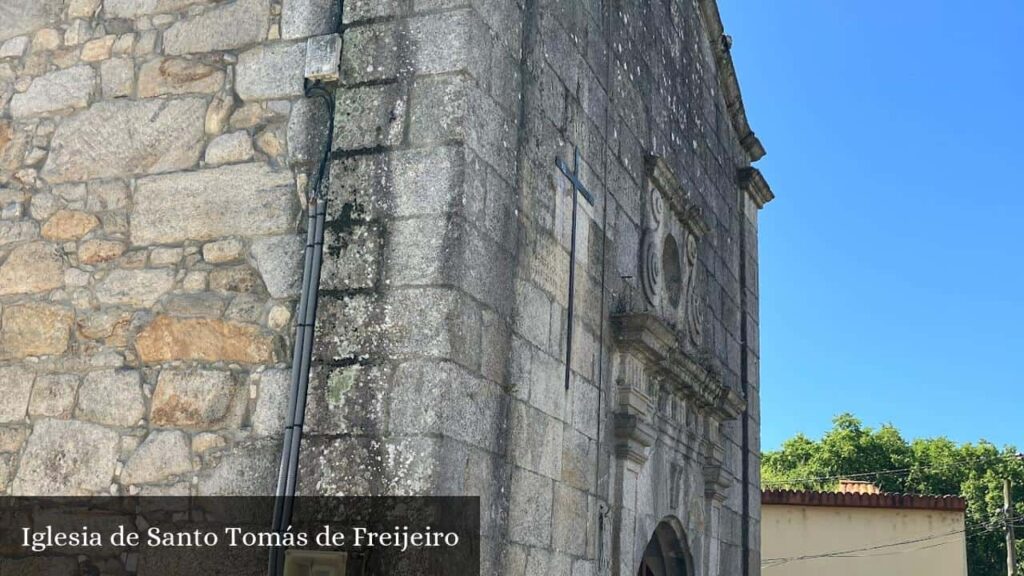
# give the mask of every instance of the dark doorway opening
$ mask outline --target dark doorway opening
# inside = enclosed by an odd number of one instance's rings
[[[662,521],[656,528],[644,552],[638,571],[636,576],[689,576],[691,573],[689,569],[689,555],[686,549],[686,545],[681,536],[669,521]]]

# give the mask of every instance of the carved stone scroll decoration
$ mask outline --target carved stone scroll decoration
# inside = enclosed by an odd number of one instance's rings
[[[641,274],[643,290],[647,303],[656,307],[661,296],[662,281],[661,256],[661,244],[660,240],[663,233],[664,211],[664,203],[661,192],[653,187],[648,191],[647,214],[641,253]]]
[[[658,314],[670,326],[683,328],[694,348],[701,346],[704,327],[706,302],[703,266],[700,260],[700,240],[708,231],[701,208],[688,196],[663,160],[652,156],[647,163],[649,184],[645,193],[642,241],[639,266],[645,306],[644,310]]]
[[[702,239],[709,230],[697,201],[687,195],[664,161],[653,157],[647,160],[648,180],[644,199],[643,234],[639,255],[640,284],[644,297],[626,309],[620,309],[612,318],[615,345],[614,366],[616,393],[614,424],[617,457],[632,466],[644,466],[654,446],[668,445],[677,459],[697,461],[705,473],[705,488],[709,498],[721,498],[734,479],[725,470],[725,447],[719,432],[720,423],[738,418],[746,402],[738,392],[725,386],[718,366],[705,348],[707,297],[706,271],[701,257]]]
[[[705,294],[706,286],[703,269],[698,260],[698,248],[696,238],[691,234],[687,240],[686,260],[689,273],[686,283],[687,294],[685,315],[688,335],[693,345],[698,346],[702,345],[702,337],[705,318],[705,312],[707,305]]]

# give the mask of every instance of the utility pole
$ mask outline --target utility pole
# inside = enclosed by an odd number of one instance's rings
[[[1015,539],[1013,521],[1013,510],[1011,494],[1011,481],[1008,479],[1004,479],[1004,505],[1006,525],[1007,566],[1007,572],[1008,576],[1018,576],[1015,548]]]

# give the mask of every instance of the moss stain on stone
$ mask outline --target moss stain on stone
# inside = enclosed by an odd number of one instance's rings
[[[344,397],[349,390],[351,390],[361,369],[361,366],[356,365],[336,370],[329,375],[327,385],[327,399],[330,406],[335,407],[341,406],[344,402]]]

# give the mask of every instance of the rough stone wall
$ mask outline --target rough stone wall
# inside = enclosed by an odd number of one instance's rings
[[[742,337],[742,315],[756,309],[756,288],[749,287],[752,303],[741,299],[740,262],[741,227],[756,222],[757,209],[739,185],[738,172],[759,155],[742,146],[725,93],[716,28],[714,3],[691,0],[582,2],[540,0],[527,4],[527,33],[524,134],[519,152],[518,211],[522,233],[518,246],[513,348],[530,368],[529,377],[513,384],[512,430],[529,449],[509,455],[514,464],[510,512],[511,557],[526,565],[524,574],[539,573],[530,566],[547,562],[547,573],[607,573],[625,576],[634,574],[659,521],[670,519],[679,529],[691,556],[690,570],[702,575],[759,574],[757,498],[744,513],[743,461],[758,469],[758,424],[752,417],[745,454],[742,420],[713,416],[711,407],[667,389],[664,378],[649,380],[651,444],[632,462],[619,424],[629,371],[613,342],[619,335],[607,316],[629,308],[628,301],[643,291],[645,226],[644,210],[651,197],[650,156],[659,156],[707,230],[697,245],[699,340],[694,352],[714,367],[722,386],[741,395],[749,388],[747,404],[756,419],[756,368],[742,381],[742,360],[757,357],[757,340]],[[568,250],[570,245],[571,188],[552,163],[556,155],[569,160],[578,145],[582,158],[582,179],[597,198],[593,208],[580,201],[572,387],[563,397],[561,379],[566,332]],[[608,506],[604,541],[596,537],[602,505]],[[604,317],[600,316],[602,274],[606,288]],[[756,278],[756,252],[750,252],[751,277]],[[514,532],[518,524],[530,526],[529,535]],[[756,494],[756,475],[746,488]],[[756,229],[746,237],[756,246]],[[756,320],[747,327],[756,336]]]
[[[733,120],[743,115],[722,81],[720,34],[713,4],[693,1],[453,0],[366,2],[348,1],[343,19],[344,50],[332,176],[331,217],[314,380],[302,474],[304,492],[395,494],[432,493],[481,495],[484,541],[482,574],[632,574],[657,522],[668,513],[680,519],[697,575],[759,573],[757,498],[744,507],[743,462],[749,463],[748,490],[757,495],[756,213],[764,198],[749,199],[738,174],[760,155],[752,135],[738,132]],[[647,157],[660,155],[708,226],[699,251],[704,310],[700,346],[724,391],[746,400],[747,420],[710,416],[711,407],[692,407],[692,425],[664,422],[662,408],[650,418],[666,432],[644,452],[645,465],[625,470],[617,453],[613,407],[619,400],[613,314],[623,295],[638,291],[643,203],[648,186]],[[579,205],[575,336],[570,390],[563,389],[572,195],[567,182],[554,166],[556,154],[571,162],[575,144],[582,152],[582,178],[596,197],[596,206]],[[689,435],[692,454],[679,446],[679,429]],[[741,282],[742,243],[747,274],[753,281]],[[601,315],[601,271],[608,290]]]
[[[346,0],[340,24],[343,40],[321,298],[299,491],[314,494],[470,494],[482,497],[483,574],[632,575],[657,522],[670,517],[701,576],[759,573],[756,212],[763,201],[740,175],[759,156],[730,85],[717,13],[711,0]],[[337,4],[323,0],[9,0],[0,6],[0,485],[13,493],[135,492],[269,492],[276,467],[301,247],[300,196],[326,121],[318,104],[302,98],[303,37],[336,30]],[[641,286],[645,207],[651,187],[650,156],[657,156],[687,205],[701,212],[699,334],[693,351],[713,387],[682,378],[686,393],[650,377],[638,395],[624,385],[631,365],[616,324]],[[569,259],[572,191],[553,163],[557,155],[570,162],[576,145],[582,154],[581,176],[597,203],[580,202],[576,262]],[[563,387],[569,266],[576,266],[576,317],[570,390]],[[622,436],[622,406],[636,397],[651,433]],[[744,396],[746,412],[738,419],[721,402]]]
[[[193,494],[270,492],[276,467],[279,433],[303,243],[297,234],[308,165],[323,141],[325,121],[322,104],[303,98],[305,37],[337,31],[336,3],[297,0],[159,0],[4,0],[0,5],[0,494]]]

